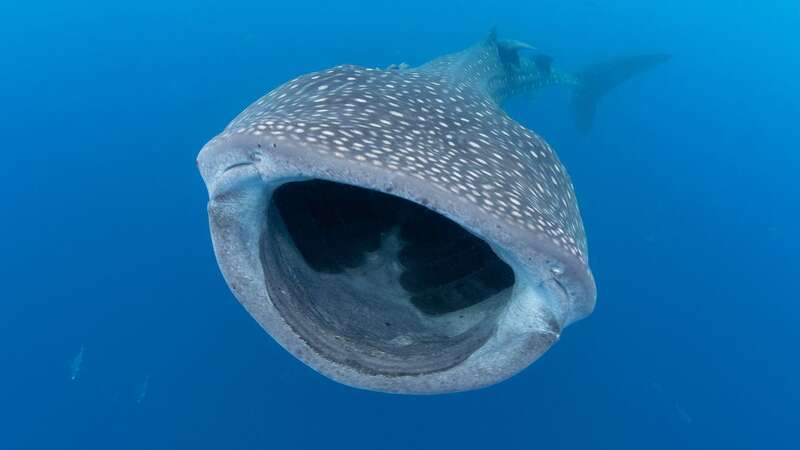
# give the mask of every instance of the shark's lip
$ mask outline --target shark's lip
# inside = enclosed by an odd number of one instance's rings
[[[261,138],[235,135],[213,141],[203,149],[198,157],[198,164],[210,194],[209,212],[217,257],[226,279],[237,298],[270,334],[291,353],[325,375],[343,383],[358,387],[383,391],[412,393],[433,393],[466,390],[495,383],[512,375],[527,366],[555,342],[564,326],[588,314],[594,308],[594,284],[588,269],[567,255],[559,256],[559,250],[543,240],[531,240],[530,233],[503,225],[488,217],[469,223],[463,221],[468,217],[477,217],[473,207],[456,196],[420,179],[392,173],[384,169],[318,155],[307,145],[298,146],[287,144],[273,146]],[[532,266],[524,261],[534,255],[562,261],[552,273],[526,274],[520,291],[530,300],[520,303],[505,316],[503,331],[489,342],[476,358],[496,358],[493,353],[510,352],[512,357],[492,375],[477,376],[474,371],[485,371],[472,363],[439,373],[410,377],[390,377],[366,374],[331,361],[313,349],[289,327],[268,299],[258,263],[259,226],[255,227],[273,190],[285,181],[312,178],[330,180],[391,194],[413,201],[455,219],[487,240],[503,258],[514,262],[515,272],[522,273]],[[563,299],[563,305],[546,313],[553,316],[552,324],[532,334],[527,344],[517,344],[516,333],[531,326],[524,317],[540,307],[539,290],[543,288]],[[526,256],[519,250],[525,246],[529,251]],[[263,146],[270,150],[261,152]]]
[[[237,140],[235,136],[233,139],[219,139],[209,143],[201,149],[197,157],[197,165],[209,192],[209,198],[218,198],[236,189],[238,185],[259,175],[258,169],[256,165],[260,158],[260,152],[256,143],[255,150],[249,148],[252,144],[237,145]]]

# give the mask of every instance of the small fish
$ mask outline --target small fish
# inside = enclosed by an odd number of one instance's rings
[[[79,377],[85,349],[82,345],[78,353],[73,359],[70,365],[70,379],[73,381],[77,381]]]
[[[680,419],[687,424],[691,424],[693,421],[691,417],[687,412],[681,405],[676,402],[675,405],[675,409]]]
[[[136,403],[141,404],[145,397],[148,391],[150,375],[146,375],[144,380],[139,386],[137,393]]]
[[[677,400],[674,399],[672,395],[668,394],[660,383],[656,382],[652,382],[650,386],[655,393],[661,403],[668,406],[671,403],[674,410],[680,420],[688,425],[692,424],[693,419]]]

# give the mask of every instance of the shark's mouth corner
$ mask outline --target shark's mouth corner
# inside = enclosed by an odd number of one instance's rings
[[[282,319],[299,339],[325,360],[369,376],[375,375],[386,378],[432,374],[457,366],[476,352],[493,336],[513,293],[516,280],[514,270],[496,254],[488,243],[451,220],[423,206],[392,195],[361,187],[316,179],[305,179],[285,183],[273,188],[262,212],[258,254],[268,298]]]

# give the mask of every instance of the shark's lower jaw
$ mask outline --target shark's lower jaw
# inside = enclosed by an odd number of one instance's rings
[[[377,188],[377,177],[339,176],[336,166],[324,173],[267,163],[256,159],[236,164],[200,161],[210,192],[209,215],[216,256],[229,287],[254,318],[287,350],[317,371],[341,383],[372,390],[399,393],[441,393],[467,390],[491,385],[514,375],[540,356],[556,341],[563,326],[572,320],[568,313],[569,295],[555,278],[546,278],[529,263],[523,264],[500,244],[460,225],[459,214],[483,220],[486,227],[501,227],[479,211],[454,208],[447,219],[433,204],[442,200],[429,190],[418,196],[415,188],[424,191],[422,183],[394,179]]]

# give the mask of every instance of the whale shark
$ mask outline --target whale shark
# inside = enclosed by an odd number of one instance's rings
[[[299,360],[334,381],[362,389],[403,394],[435,394],[470,390],[492,385],[519,373],[546,352],[559,338],[564,328],[594,311],[597,290],[589,264],[586,236],[571,178],[547,141],[508,116],[501,107],[507,98],[556,84],[570,87],[577,126],[588,130],[599,98],[623,81],[668,59],[666,55],[645,55],[612,60],[572,73],[554,67],[551,58],[518,41],[500,39],[494,32],[468,48],[414,67],[403,64],[384,69],[344,65],[300,76],[274,89],[247,107],[201,149],[196,162],[209,193],[208,214],[213,248],[221,272],[234,296],[273,339]]]

